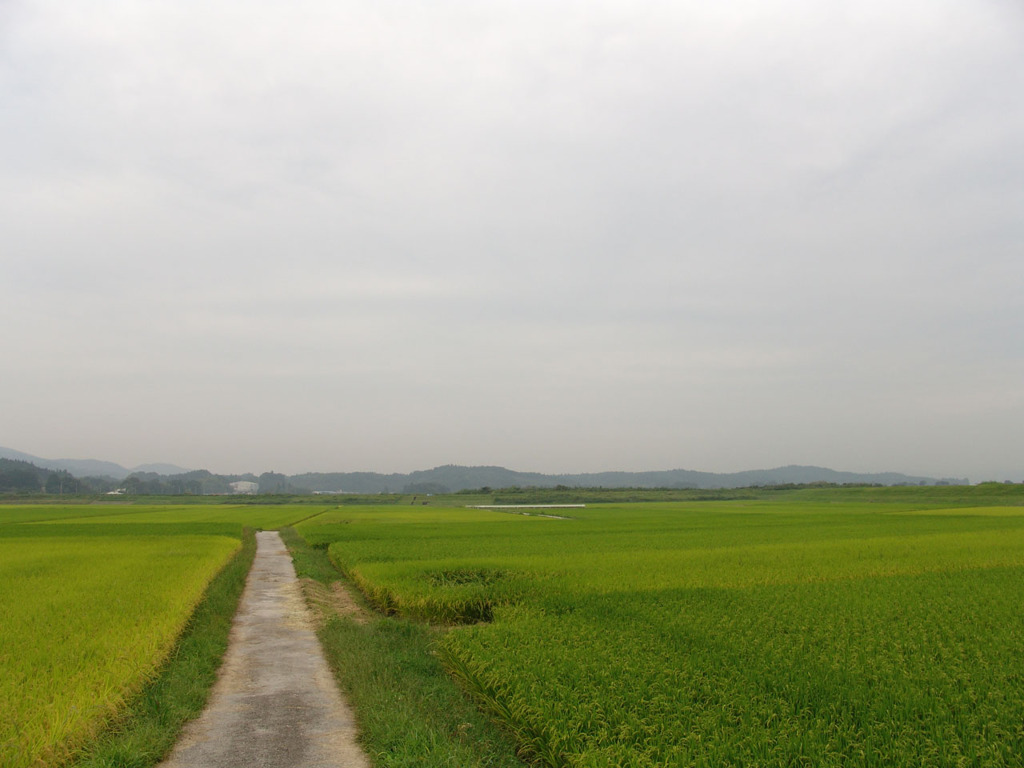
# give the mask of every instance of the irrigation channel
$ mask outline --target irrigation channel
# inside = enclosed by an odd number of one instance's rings
[[[188,725],[172,754],[159,768],[369,768],[369,762],[356,741],[356,730],[352,712],[340,695],[320,647],[288,551],[276,530],[257,533],[257,552],[231,632],[228,651],[208,705],[202,716]]]

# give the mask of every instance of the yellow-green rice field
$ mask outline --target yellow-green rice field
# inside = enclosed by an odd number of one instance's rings
[[[156,674],[212,579],[241,546],[242,525],[270,527],[298,520],[311,513],[308,507],[245,508],[225,505],[185,506],[0,505],[0,767],[21,768],[55,765],[115,719],[128,699]]]

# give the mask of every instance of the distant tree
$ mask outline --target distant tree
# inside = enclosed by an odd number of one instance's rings
[[[65,493],[76,493],[79,489],[79,484],[78,480],[65,470],[50,471],[45,480],[44,488],[47,493],[62,495]]]
[[[265,472],[259,476],[258,480],[260,493],[280,494],[285,494],[293,492],[294,490],[289,481],[288,476],[274,472]]]
[[[421,483],[414,483],[404,486],[402,493],[407,494],[426,494],[430,495],[437,494],[445,494],[450,493],[450,489],[439,483],[427,482]]]
[[[46,480],[45,471],[28,462],[18,460],[0,459],[0,492],[39,492],[44,490]]]

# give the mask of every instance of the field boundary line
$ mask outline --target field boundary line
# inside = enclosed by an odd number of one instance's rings
[[[320,516],[325,514],[331,510],[327,508],[301,519],[288,523],[287,526],[281,526],[284,527],[293,527],[302,523],[310,521]]]

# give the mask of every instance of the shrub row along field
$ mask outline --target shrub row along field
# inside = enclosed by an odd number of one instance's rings
[[[1024,766],[1024,506],[942,508],[905,492],[853,503],[839,490],[771,501],[614,505],[569,510],[565,520],[462,509],[338,508],[297,526],[310,544],[329,544],[329,554],[379,608],[435,622],[468,624],[445,633],[439,650],[451,672],[516,735],[526,755],[550,766],[886,765]]]
[[[239,548],[246,510],[236,509],[232,520],[226,507],[210,508],[182,521],[181,509],[169,514],[167,507],[123,507],[123,522],[111,519],[110,508],[35,505],[30,507],[0,506],[0,765],[9,768],[57,764],[97,733],[120,712],[126,701],[150,679],[168,654],[211,579]],[[310,513],[279,509],[274,511],[279,522],[290,522]]]

